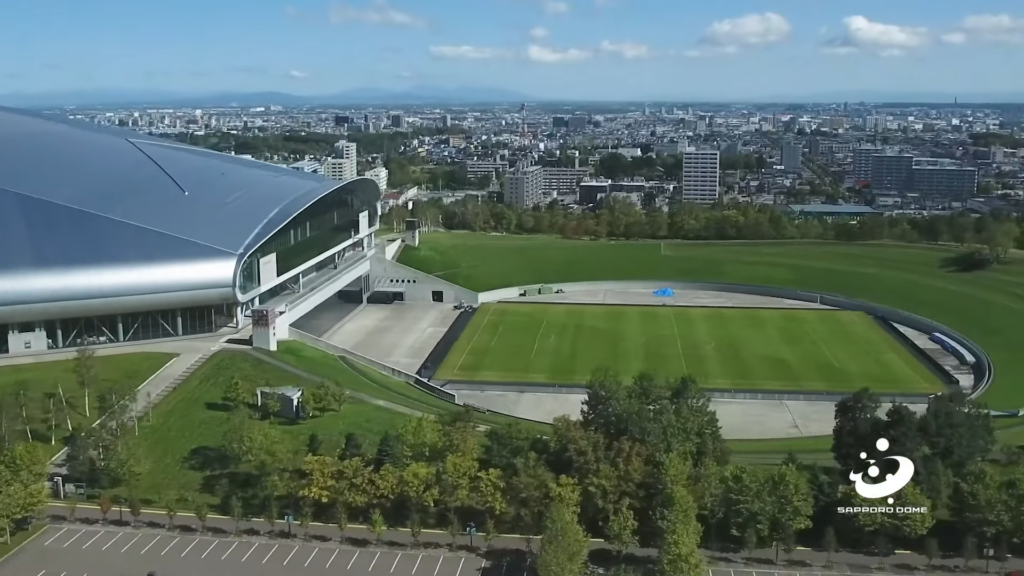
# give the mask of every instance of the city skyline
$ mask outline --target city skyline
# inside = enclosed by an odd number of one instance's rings
[[[897,3],[867,0],[854,8],[832,3],[809,7],[806,0],[776,1],[743,0],[725,5],[669,3],[649,0],[448,0],[428,10],[408,0],[362,0],[334,4],[311,0],[201,3],[195,0],[182,0],[173,12],[112,0],[99,8],[58,0],[43,6],[33,3],[1,7],[3,21],[28,23],[0,39],[0,50],[21,56],[0,63],[0,93],[118,90],[200,94],[228,92],[277,91],[303,95],[328,94],[369,87],[400,91],[421,85],[462,85],[516,91],[544,99],[618,100],[695,99],[737,100],[853,91],[920,93],[1024,93],[1024,82],[1004,72],[1024,40],[1024,16],[1011,0],[994,0],[972,6],[908,0]],[[46,21],[45,34],[33,23]]]

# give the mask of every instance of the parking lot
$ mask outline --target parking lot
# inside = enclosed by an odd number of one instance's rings
[[[521,566],[491,565],[480,557],[447,553],[364,549],[298,541],[252,540],[166,533],[105,527],[55,526],[49,527],[0,565],[0,576],[98,576],[143,575],[152,570],[160,576],[190,576],[277,575],[289,572],[316,574],[422,576],[520,576],[526,572]]]

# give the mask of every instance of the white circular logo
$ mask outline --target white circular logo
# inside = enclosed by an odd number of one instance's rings
[[[915,470],[913,461],[901,456],[887,456],[882,460],[894,460],[900,465],[895,474],[887,474],[884,481],[877,483],[867,483],[863,481],[863,473],[850,472],[850,480],[855,482],[855,490],[860,496],[870,499],[878,499],[890,496],[906,486],[912,478]],[[875,478],[881,473],[879,467],[875,465],[876,461],[867,459],[867,454],[862,452],[859,456],[871,465],[867,471],[868,477]],[[885,452],[891,446],[886,438],[880,438],[876,443],[876,447],[879,452]],[[895,501],[890,497],[887,502],[891,504]]]

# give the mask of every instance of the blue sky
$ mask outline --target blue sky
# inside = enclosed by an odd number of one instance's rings
[[[830,0],[354,0],[333,3],[320,0],[7,0],[0,3],[0,56],[0,93],[104,89],[153,90],[199,93],[230,91],[277,90],[300,94],[325,94],[358,87],[404,88],[416,85],[473,85],[514,89],[537,97],[607,99],[732,98],[860,90],[1024,93],[1024,4],[1019,0],[863,0],[853,3]]]

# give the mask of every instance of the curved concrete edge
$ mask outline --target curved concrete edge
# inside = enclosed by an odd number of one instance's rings
[[[567,292],[606,290],[657,290],[665,287],[677,291],[706,291],[753,295],[808,302],[840,309],[863,312],[927,334],[938,332],[951,339],[971,353],[977,359],[972,369],[976,381],[967,399],[973,400],[981,396],[990,386],[994,376],[994,368],[990,358],[980,347],[964,336],[948,327],[918,315],[881,305],[829,293],[768,286],[705,282],[687,282],[668,280],[629,281],[598,281],[534,284],[503,288],[477,293],[476,304],[513,300],[518,300],[524,290],[543,286]]]

